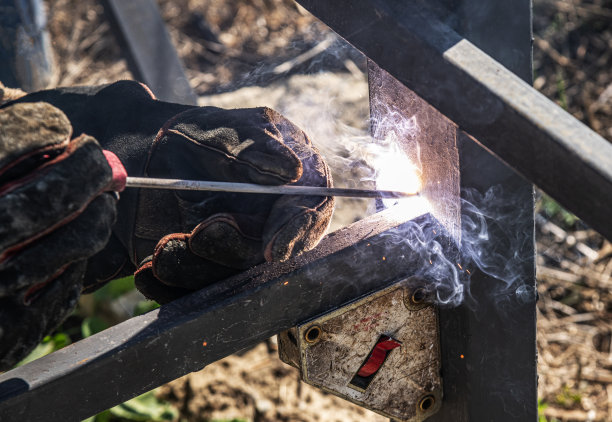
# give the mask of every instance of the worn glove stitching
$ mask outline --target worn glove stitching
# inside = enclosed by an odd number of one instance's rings
[[[53,159],[44,163],[26,175],[3,186],[0,190],[0,195],[5,195],[35,179],[35,178],[44,176],[52,169],[49,167],[67,158],[76,148],[74,147],[71,148],[70,142],[67,142],[67,146],[64,152]],[[55,144],[35,151],[23,158],[26,159],[36,154],[44,152],[46,150],[51,150],[56,149]],[[13,167],[13,163],[10,165],[2,169],[1,174]],[[21,159],[16,161],[22,161]]]
[[[261,237],[255,237],[245,234],[239,226],[235,219],[228,213],[218,213],[209,217],[196,226],[192,231],[189,238],[189,245],[191,248],[191,238],[195,233],[200,231],[202,227],[213,223],[222,222],[227,224],[235,228],[237,232],[245,238],[255,241],[261,241]]]
[[[29,306],[39,297],[42,290],[49,285],[64,273],[68,267],[73,263],[71,262],[66,264],[60,268],[52,275],[47,279],[42,282],[34,284],[28,288],[23,297],[22,302],[24,306]]]
[[[56,229],[72,221],[82,213],[100,194],[104,193],[103,188],[80,208],[55,224],[23,241],[5,249],[0,255],[0,263],[7,261],[20,251],[42,237],[50,233]]]
[[[23,162],[38,154],[43,154],[47,152],[52,152],[57,150],[61,150],[63,151],[52,159],[54,159],[58,157],[62,154],[69,144],[71,140],[67,139],[61,143],[57,144],[48,145],[38,149],[33,150],[26,154],[24,154],[9,163],[0,169],[0,177],[3,177],[6,173],[10,171],[14,168],[18,166]],[[46,163],[44,163],[35,169],[36,170],[42,167]]]
[[[282,181],[287,183],[297,181],[295,180],[288,180],[278,173],[273,172],[264,170],[261,169],[250,162],[228,154],[222,150],[206,145],[200,143],[195,140],[187,135],[175,129],[169,129],[168,132],[181,136],[187,140],[195,145],[220,154],[226,157],[227,159],[235,161],[239,163],[244,164],[256,170],[259,174],[270,175],[278,178]]]
[[[143,175],[148,176],[148,171],[149,165],[153,155],[161,139],[167,132],[170,126],[183,114],[187,112],[192,110],[193,108],[189,109],[177,114],[166,121],[162,127],[158,131],[150,147],[148,152],[147,157],[143,171]]]

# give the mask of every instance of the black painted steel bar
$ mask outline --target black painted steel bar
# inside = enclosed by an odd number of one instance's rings
[[[149,86],[158,99],[166,101],[193,105],[197,105],[197,98],[189,83],[180,60],[174,47],[164,23],[160,15],[159,8],[154,0],[105,0],[104,4],[114,24],[118,28],[127,47],[129,56],[128,61],[136,78]]]
[[[318,0],[297,0],[301,4],[381,67],[455,122],[479,143],[529,180],[538,186],[606,237],[612,240],[612,225],[609,218],[609,210],[612,203],[612,145],[537,91],[440,20],[439,16],[417,1],[361,0],[322,1]],[[481,7],[474,12],[486,15]]]
[[[53,421],[80,420],[113,406],[164,383],[201,368],[232,353],[253,345],[271,336],[373,291],[380,289],[401,278],[417,274],[430,265],[420,253],[411,253],[405,240],[419,238],[445,240],[440,235],[442,229],[433,218],[416,210],[411,213],[398,213],[392,209],[374,215],[329,235],[315,249],[284,263],[259,265],[240,275],[175,301],[149,313],[131,319],[28,364],[0,375],[0,421]]]
[[[370,106],[373,134],[377,138],[404,126],[401,122],[412,121],[418,128],[417,136],[396,136],[402,143],[408,156],[422,164],[423,195],[432,203],[435,216],[469,245],[474,246],[474,234],[468,230],[474,191],[489,192],[487,203],[476,203],[477,208],[493,204],[504,204],[504,214],[483,210],[488,227],[495,227],[477,249],[481,257],[503,256],[494,271],[513,260],[511,278],[507,270],[503,272],[501,280],[480,271],[472,271],[469,299],[458,307],[441,309],[439,313],[441,350],[444,395],[440,411],[427,420],[433,422],[455,422],[488,421],[504,422],[537,420],[537,380],[533,198],[533,186],[472,140],[451,121],[399,81],[370,60],[368,68],[370,89]],[[453,11],[445,11],[444,20],[453,23],[460,33],[527,82],[531,82],[531,0],[487,0],[486,5],[480,0],[444,0]],[[409,67],[412,63],[397,63]],[[324,21],[330,17],[320,16]]]

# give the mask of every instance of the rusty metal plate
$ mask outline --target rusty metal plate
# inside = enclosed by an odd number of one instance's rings
[[[335,311],[297,327],[290,335],[296,338],[302,376],[304,381],[393,419],[404,421],[421,421],[432,415],[439,409],[442,399],[442,388],[438,321],[436,307],[430,304],[422,281],[411,277]],[[390,351],[376,373],[368,377],[370,382],[355,382],[358,373],[370,359],[381,336],[387,336],[402,345]],[[287,338],[280,346],[286,346]]]
[[[368,59],[369,100],[372,138],[379,141],[389,137],[396,138],[403,151],[411,162],[418,167],[421,173],[422,186],[421,193],[429,202],[433,214],[445,227],[452,238],[459,243],[461,237],[459,156],[457,144],[457,126],[440,112],[372,61]]]

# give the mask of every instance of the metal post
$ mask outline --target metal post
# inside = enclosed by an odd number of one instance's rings
[[[482,193],[494,186],[502,186],[503,190],[497,191],[494,201],[511,204],[514,210],[505,215],[503,221],[487,221],[500,227],[490,233],[489,245],[508,245],[507,231],[523,238],[520,243],[521,267],[517,270],[515,283],[506,286],[504,282],[481,272],[474,273],[470,290],[476,303],[475,308],[464,306],[459,308],[442,310],[440,315],[445,393],[445,405],[431,421],[537,421],[537,373],[534,239],[533,198],[533,186],[471,139],[462,130],[457,137],[459,153],[462,195],[473,188]],[[531,0],[518,0],[510,2],[502,0],[462,0],[457,2],[454,11],[458,19],[457,31],[531,85],[532,80],[531,13]]]
[[[493,113],[495,84],[505,84],[515,78],[497,64],[501,73],[497,79],[484,70],[476,80],[471,70],[478,72],[479,58],[487,57],[473,47],[477,45],[528,83],[531,76],[531,5],[529,0],[505,1],[448,0],[433,9],[419,2],[396,2],[376,0],[324,2],[297,0],[396,79],[370,65],[370,95],[384,103],[371,102],[373,117],[390,107],[407,117],[414,115],[420,128],[420,158],[423,162],[425,183],[423,194],[435,204],[433,212],[449,231],[465,242],[470,241],[463,216],[469,211],[466,202],[474,192],[485,193],[490,187],[499,187],[489,199],[496,203],[507,204],[503,221],[488,220],[489,239],[482,247],[511,257],[516,253],[512,279],[501,280],[479,272],[473,275],[466,303],[458,307],[440,309],[440,321],[444,396],[442,408],[430,421],[535,421],[537,417],[533,192],[532,185],[524,180],[415,94],[424,98],[463,128],[471,128],[488,139],[505,138],[500,144],[507,150],[518,135],[500,121],[518,114],[515,110],[498,119],[502,114]],[[456,46],[465,47],[465,62],[456,62],[444,54]],[[512,155],[525,159],[525,154],[517,150]],[[418,16],[421,12],[435,19],[425,20]],[[479,83],[491,84],[484,90],[477,88]],[[538,125],[541,135],[546,124]],[[471,41],[466,44],[457,33]],[[378,129],[374,121],[374,136]],[[522,137],[516,143],[528,141]],[[490,131],[476,129],[488,127]]]

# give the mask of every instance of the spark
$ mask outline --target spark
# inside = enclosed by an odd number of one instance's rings
[[[208,341],[205,341],[201,344],[205,347],[206,347],[208,343],[206,342]]]
[[[388,190],[400,190],[412,193],[418,193],[422,184],[419,170],[409,159],[403,151],[395,144],[391,144],[389,149],[374,159],[374,165],[377,170],[376,181],[377,188]],[[390,206],[403,201],[396,199],[383,199],[384,206]]]

